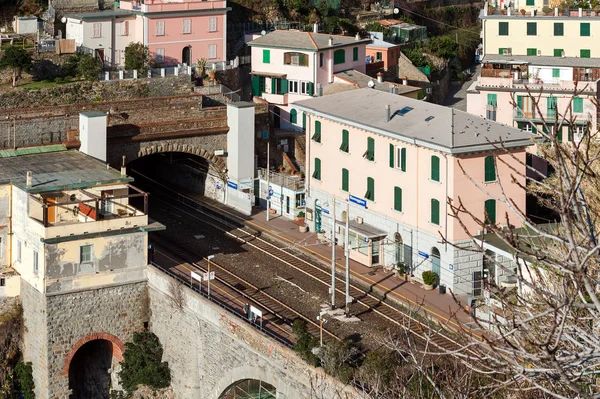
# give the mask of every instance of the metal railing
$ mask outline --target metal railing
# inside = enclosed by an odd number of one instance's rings
[[[304,190],[305,179],[298,176],[293,176],[281,173],[271,171],[269,175],[269,180],[271,184],[278,185],[295,191]],[[267,170],[263,168],[258,168],[258,174],[259,178],[266,180],[267,178]]]

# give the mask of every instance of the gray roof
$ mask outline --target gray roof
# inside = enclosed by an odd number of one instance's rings
[[[371,42],[367,44],[367,47],[382,48],[388,48],[399,47],[399,45],[393,44],[377,38],[373,38]]]
[[[275,30],[248,43],[250,46],[273,47],[303,50],[316,51],[331,48],[362,44],[370,42],[370,39],[362,39],[356,40],[356,37],[324,34],[319,33],[281,30]],[[333,46],[329,46],[329,37],[333,38]]]
[[[486,54],[481,62],[498,63],[511,63],[516,64],[520,63],[525,64],[545,66],[570,67],[574,67],[593,68],[600,67],[600,58],[561,57],[545,56],[510,55],[502,55]]]
[[[106,10],[95,12],[74,13],[65,15],[66,18],[81,20],[104,19],[110,19],[116,17],[123,17],[132,16],[136,14],[132,11],[128,10],[122,10],[119,9],[115,10]]]
[[[0,184],[11,183],[31,193],[41,192],[58,191],[66,189],[82,188],[115,183],[124,183],[134,181],[131,177],[123,176],[117,171],[111,168],[107,169],[105,163],[76,150],[70,150],[0,158]],[[29,170],[33,173],[33,183],[31,187],[26,187],[26,175]]]
[[[374,81],[374,89],[382,91],[389,92],[391,87],[397,87],[398,93],[400,95],[420,90],[419,87],[401,85],[383,81],[385,82],[380,83],[372,77],[354,70],[345,70],[347,71],[338,72],[333,75],[346,81],[348,83],[334,82],[326,85],[323,90],[325,95],[336,94],[334,93],[362,88],[367,88],[369,81]]]
[[[295,102],[294,106],[301,110],[329,119],[422,146],[454,154],[466,153],[494,149],[494,144],[502,140],[507,147],[518,147],[532,145],[533,134],[467,113],[438,105],[367,88],[353,91],[351,95],[342,93]],[[386,105],[391,107],[391,120],[386,122]]]

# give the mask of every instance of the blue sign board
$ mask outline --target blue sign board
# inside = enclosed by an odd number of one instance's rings
[[[366,207],[367,203],[366,200],[352,195],[349,195],[349,201],[355,204],[359,205],[363,207]]]
[[[328,209],[322,208],[322,212],[325,214],[329,214],[330,213]]]
[[[418,251],[418,254],[423,257],[427,259],[429,258],[429,254],[426,253],[422,251]]]
[[[216,188],[219,189],[221,189],[222,188],[220,183],[217,182],[216,184]]]
[[[238,190],[238,184],[234,182],[230,181],[228,181],[227,186],[235,190]]]
[[[306,202],[304,199],[301,203],[301,206],[306,206]]]

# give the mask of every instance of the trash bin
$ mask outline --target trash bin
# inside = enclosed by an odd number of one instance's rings
[[[439,294],[446,294],[446,286],[444,285],[440,285],[439,288]]]

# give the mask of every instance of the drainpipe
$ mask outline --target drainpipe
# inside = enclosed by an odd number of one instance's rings
[[[311,119],[310,115],[306,115],[306,127],[305,138],[306,146],[305,144],[306,150],[306,161],[305,165],[306,169],[306,196],[310,198],[310,184],[311,180],[310,161],[310,146],[311,142],[310,138],[311,126]],[[302,112],[305,114],[305,111]]]
[[[420,150],[416,143],[416,139],[412,139],[415,146],[417,155],[416,170],[416,177],[417,175],[415,186],[416,184],[416,196],[415,200],[416,206],[416,228],[417,232],[416,236],[417,258],[418,256],[418,252],[419,230],[419,203],[418,199],[419,195],[419,154]],[[411,274],[414,274],[413,266],[415,265],[415,261],[413,259],[413,264],[411,267]],[[412,240],[412,232],[411,234],[411,242]],[[413,253],[414,255],[414,250]]]
[[[444,154],[445,162],[445,187],[445,223],[444,227],[445,233],[445,252],[447,252],[448,242],[448,188],[449,184],[448,177],[448,158],[447,154]]]
[[[7,219],[8,217],[8,229],[9,247],[8,245],[9,251],[9,265],[14,268],[14,266],[12,262],[13,257],[13,253],[12,244],[13,240],[12,223],[13,225],[12,210],[13,194],[14,186],[11,185],[9,191],[9,205]]]

